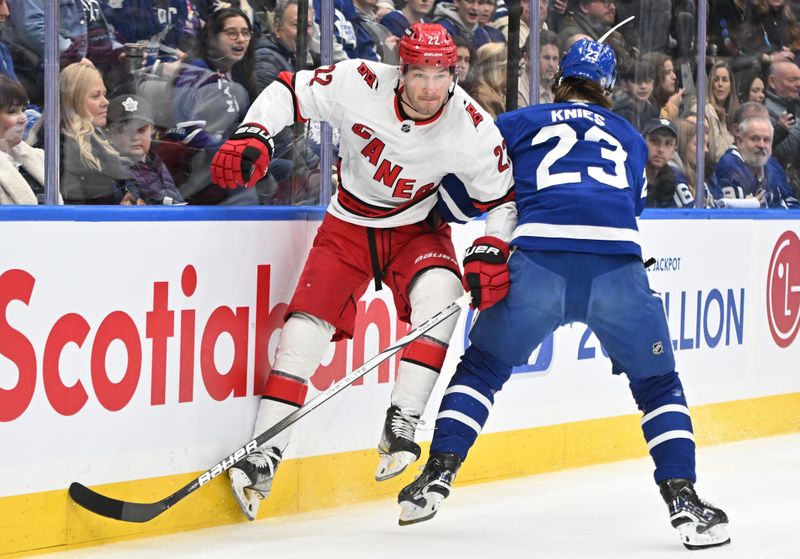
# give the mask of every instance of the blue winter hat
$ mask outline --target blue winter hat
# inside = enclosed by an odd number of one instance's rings
[[[605,44],[585,38],[575,42],[563,58],[561,66],[561,79],[572,77],[585,79],[596,83],[608,93],[612,90],[616,81],[616,57],[612,48]]]

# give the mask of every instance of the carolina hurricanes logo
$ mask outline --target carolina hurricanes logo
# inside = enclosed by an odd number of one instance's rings
[[[477,128],[478,124],[483,120],[483,117],[475,106],[471,103],[469,103],[466,108],[466,111],[469,115],[472,120],[474,126]]]
[[[800,325],[800,239],[793,231],[785,231],[776,243],[770,260],[767,281],[766,297],[768,322],[771,334],[777,345],[783,348],[787,347],[792,343],[798,332]]]
[[[357,69],[358,73],[362,76],[364,80],[370,88],[377,89],[377,77],[375,73],[363,62]]]

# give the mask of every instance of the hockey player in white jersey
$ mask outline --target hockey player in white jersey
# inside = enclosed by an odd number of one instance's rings
[[[432,519],[442,501],[450,494],[452,482],[487,420],[497,395],[511,375],[513,367],[524,364],[543,340],[561,325],[579,322],[589,325],[611,358],[613,373],[627,375],[632,395],[643,415],[640,426],[655,466],[654,479],[668,507],[671,524],[678,529],[684,546],[694,550],[729,543],[726,513],[700,499],[695,490],[695,446],[690,412],[677,371],[662,302],[650,289],[642,260],[636,219],[646,204],[645,164],[648,153],[641,135],[626,121],[609,110],[609,98],[616,76],[616,61],[611,47],[585,38],[575,43],[564,57],[554,90],[555,103],[538,105],[501,115],[497,122],[514,164],[515,192],[518,220],[510,245],[516,248],[508,263],[511,286],[507,297],[481,313],[470,333],[470,342],[441,402],[428,461],[421,475],[399,493],[401,526]]]
[[[285,317],[273,367],[264,387],[253,433],[259,434],[305,403],[308,381],[318,366],[331,340],[352,337],[357,302],[373,278],[377,289],[384,283],[392,291],[398,316],[415,327],[463,293],[459,267],[450,236],[450,227],[436,214],[437,192],[444,176],[452,172],[465,187],[473,206],[488,212],[485,236],[476,241],[485,257],[471,260],[464,283],[472,292],[476,307],[503,296],[509,285],[504,256],[498,264],[494,255],[507,254],[507,214],[514,211],[511,169],[502,137],[490,118],[456,83],[457,48],[445,30],[437,24],[414,24],[399,42],[400,67],[354,59],[314,70],[282,74],[254,102],[240,128],[222,147],[212,162],[212,180],[221,187],[253,186],[266,172],[272,153],[272,136],[293,123],[309,119],[326,121],[340,130],[339,187],[322,222]],[[409,345],[403,352],[378,448],[379,462],[375,478],[380,481],[396,476],[421,455],[414,433],[436,381],[457,319],[455,315]],[[261,499],[267,496],[290,434],[287,429],[229,470],[233,491],[247,518],[254,519]]]

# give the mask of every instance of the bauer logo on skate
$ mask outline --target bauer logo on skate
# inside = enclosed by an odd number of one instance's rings
[[[779,347],[786,348],[793,342],[800,328],[800,238],[792,231],[786,231],[778,238],[771,255],[766,283],[766,303],[769,328],[773,339]]]
[[[270,345],[282,325],[286,302],[270,302],[271,266],[255,266],[255,292],[250,306],[232,307],[196,294],[203,286],[194,265],[186,265],[178,281],[154,281],[150,288],[142,284],[140,292],[128,291],[119,297],[119,304],[132,305],[131,299],[145,301],[125,310],[92,307],[91,298],[75,299],[92,308],[75,308],[45,325],[35,327],[23,318],[26,313],[38,315],[37,291],[54,289],[47,279],[38,278],[23,269],[10,269],[0,275],[0,423],[19,419],[34,402],[43,403],[61,416],[73,416],[88,406],[96,413],[98,404],[108,413],[133,407],[189,404],[201,400],[221,401],[259,395],[275,354]],[[313,387],[321,392],[377,351],[370,342],[376,329],[379,347],[384,347],[409,331],[407,325],[398,321],[394,310],[381,298],[358,302],[358,316],[353,339],[334,344],[331,360],[322,364],[310,380]],[[376,372],[378,384],[390,382],[398,358],[382,364]]]

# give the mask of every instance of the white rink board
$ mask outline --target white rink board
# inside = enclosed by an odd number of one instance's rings
[[[5,245],[0,258],[0,311],[0,415],[0,447],[5,451],[0,466],[0,497],[64,488],[77,479],[91,485],[203,470],[248,439],[258,400],[253,394],[256,341],[265,344],[266,312],[289,300],[318,222],[294,221],[62,222],[0,222],[3,239],[25,239]],[[646,254],[664,259],[649,274],[653,288],[669,296],[669,316],[678,364],[690,404],[705,404],[800,391],[800,341],[781,349],[769,331],[767,281],[775,242],[787,231],[800,236],[799,220],[645,220],[641,222]],[[610,364],[583,325],[562,328],[537,354],[539,365],[515,376],[499,397],[485,433],[637,413],[624,378],[610,378]],[[360,385],[347,390],[299,422],[287,457],[300,457],[371,448],[376,444],[391,388],[390,377],[371,372]],[[308,398],[362,362],[353,353],[372,355],[379,349],[378,326],[357,326],[356,340],[338,347],[334,364],[315,375]],[[213,348],[215,368],[223,372],[246,361],[244,394],[212,397],[200,366],[202,348]],[[800,249],[793,240],[783,255],[786,298],[770,303],[795,318],[800,310]],[[463,316],[430,407],[420,438],[429,439],[439,398],[462,350],[465,320]],[[166,339],[165,384],[154,392],[164,395],[164,403],[153,402],[153,339]],[[396,319],[386,289],[377,300],[371,286],[364,300],[396,338]],[[17,364],[28,359],[29,348],[35,353],[35,389],[30,399],[22,392]],[[204,344],[202,340],[213,312],[219,323],[234,324],[246,338],[223,335]],[[455,227],[454,237],[459,253],[482,231],[483,222]],[[141,347],[141,367],[127,372],[128,359],[119,328],[135,334],[128,342]],[[43,364],[48,337],[54,354],[63,345],[57,368],[51,355],[45,375]],[[104,378],[101,350],[91,366],[94,346],[107,347]],[[196,289],[180,279],[196,270]],[[28,304],[18,294],[34,280]],[[274,354],[277,330],[268,341],[270,362]],[[54,395],[55,407],[45,392],[45,377]],[[194,337],[194,351],[184,351],[186,340]],[[94,342],[100,329],[110,343]],[[160,315],[151,319],[153,333],[148,333],[148,313]],[[183,319],[194,314],[194,329]],[[172,336],[166,337],[163,325],[172,326]],[[258,313],[257,292],[265,303]]]

